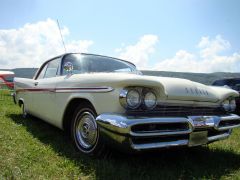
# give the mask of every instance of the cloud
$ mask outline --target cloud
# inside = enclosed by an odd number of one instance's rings
[[[154,48],[158,41],[158,36],[149,34],[150,35],[146,35],[142,36],[136,44],[127,46],[122,48],[119,48],[115,49],[115,52],[120,53],[119,56],[119,58],[129,60],[136,64],[139,68],[143,68],[148,66],[149,59],[151,54],[152,54],[155,52],[155,48]]]
[[[139,38],[137,42],[131,45],[121,44],[120,48],[116,48],[115,52],[119,58],[125,59],[133,62],[140,69],[146,69],[164,71],[196,72],[214,72],[218,71],[233,72],[239,72],[240,66],[240,51],[229,54],[231,50],[231,43],[219,35],[213,38],[207,36],[201,38],[197,44],[196,49],[193,53],[183,49],[177,51],[174,56],[164,59],[151,59],[156,52],[156,48],[159,41],[159,36],[152,34],[146,34]],[[63,48],[57,24],[54,20],[50,19],[49,19],[35,23],[29,23],[18,29],[0,29],[0,68],[33,67],[38,67],[46,60],[60,54],[64,53],[64,48]],[[70,31],[67,27],[63,27],[61,30],[65,43],[68,52],[87,52],[94,42],[91,40],[67,40],[70,35]],[[228,55],[223,53],[228,52]]]
[[[161,61],[156,64],[154,70],[174,71],[189,72],[208,72],[206,73],[215,72],[239,72],[240,66],[240,54],[236,52],[230,55],[218,55],[231,48],[231,43],[224,39],[218,34],[215,38],[211,39],[208,37],[202,37],[198,44],[199,52],[194,54],[183,50],[178,51],[173,58],[167,59]]]
[[[218,53],[231,48],[231,43],[226,40],[225,40],[219,35],[217,35],[214,40],[210,40],[209,37],[202,37],[198,45],[198,47],[202,50],[200,51],[201,57],[205,58],[212,57],[218,54]]]
[[[8,29],[6,30],[0,29],[0,68],[5,68],[28,67],[39,67],[42,63],[48,59],[58,55],[64,53],[64,49],[62,43],[57,24],[54,20],[50,19],[31,24],[26,24],[22,27],[18,29]],[[68,52],[87,52],[89,48],[94,42],[90,40],[82,40],[66,41],[67,36],[71,33],[67,27],[64,27],[60,29],[65,40],[65,44]]]
[[[145,35],[134,45],[123,48],[118,48],[116,52],[120,52],[119,57],[127,59],[131,61],[136,64],[139,69],[143,69],[165,71],[193,72],[201,72],[205,73],[216,72],[239,72],[240,66],[240,52],[235,52],[229,55],[222,55],[226,50],[230,50],[231,46],[230,42],[224,39],[221,35],[217,35],[216,37],[212,39],[208,37],[202,37],[197,45],[197,50],[193,53],[186,50],[181,50],[177,51],[173,57],[164,59],[158,59],[152,67],[149,66],[150,56],[154,51],[156,47],[156,43],[159,38],[154,35]]]

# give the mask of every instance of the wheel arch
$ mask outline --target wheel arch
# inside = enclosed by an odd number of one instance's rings
[[[73,98],[75,99],[71,99],[69,103],[67,105],[64,112],[63,117],[63,121],[62,126],[63,130],[68,132],[70,131],[71,121],[74,114],[75,109],[77,108],[79,104],[87,104],[91,106],[95,112],[96,112],[96,111],[93,105],[90,100],[83,98]]]
[[[24,104],[24,99],[22,98],[21,97],[18,101],[19,108],[20,107]]]

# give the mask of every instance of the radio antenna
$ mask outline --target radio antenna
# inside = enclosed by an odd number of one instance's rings
[[[65,52],[66,54],[66,49],[65,45],[61,31],[58,19],[57,20],[58,27],[60,34],[61,38]]]

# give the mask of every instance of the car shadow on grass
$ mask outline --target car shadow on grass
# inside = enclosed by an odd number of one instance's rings
[[[12,119],[16,123],[25,126],[27,131],[31,133],[34,138],[36,138],[46,145],[50,145],[55,152],[71,161],[86,175],[94,173],[94,176],[98,179],[218,179],[223,176],[229,176],[240,168],[240,155],[230,151],[218,148],[214,149],[209,149],[207,146],[190,149],[185,148],[183,149],[173,149],[150,152],[146,152],[142,154],[125,154],[115,151],[112,152],[111,156],[107,158],[97,159],[91,158],[76,152],[72,145],[69,137],[62,131],[34,117],[23,119],[19,114],[8,114],[7,116]]]

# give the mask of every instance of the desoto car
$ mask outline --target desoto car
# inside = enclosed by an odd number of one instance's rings
[[[231,113],[236,109],[235,98],[239,96],[237,91],[220,87],[207,86],[199,83],[184,79],[147,76],[142,75],[136,68],[134,64],[123,60],[99,55],[76,53],[69,53],[53,58],[45,62],[40,68],[33,79],[19,78],[15,78],[15,91],[14,98],[17,104],[22,107],[22,111],[24,116],[28,114],[38,117],[70,133],[74,144],[79,151],[89,155],[101,155],[109,145],[116,148],[127,151],[138,151],[171,147],[185,146],[192,147],[206,144],[229,137],[233,128],[240,126],[240,116]]]

